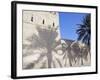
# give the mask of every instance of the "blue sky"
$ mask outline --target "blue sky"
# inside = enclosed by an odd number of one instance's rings
[[[78,36],[76,33],[76,29],[78,28],[77,24],[83,23],[82,22],[83,17],[88,13],[78,13],[64,12],[59,12],[59,18],[60,28],[61,38],[64,39],[77,40],[77,36]]]

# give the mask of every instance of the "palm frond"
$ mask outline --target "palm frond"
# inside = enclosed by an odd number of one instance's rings
[[[88,14],[83,18],[82,23],[83,24],[76,24],[79,26],[77,30],[76,29],[76,34],[77,32],[78,36],[77,40],[80,40],[84,43],[88,45],[90,45],[90,41],[91,37],[90,39],[91,35],[91,16],[92,15]]]

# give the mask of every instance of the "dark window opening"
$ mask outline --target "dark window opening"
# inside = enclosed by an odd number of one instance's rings
[[[31,22],[33,22],[33,15],[31,18]]]
[[[54,28],[55,24],[53,21],[53,26]]]
[[[44,18],[42,23],[44,24],[45,23]]]

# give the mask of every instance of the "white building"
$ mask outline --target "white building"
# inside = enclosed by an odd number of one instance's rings
[[[48,28],[46,29],[50,28],[48,27],[57,28],[58,32],[59,34],[59,29],[57,27],[59,26],[59,16],[58,12],[52,12],[38,11],[25,11],[27,10],[23,11],[23,40],[24,40],[28,37],[32,35],[34,33],[38,35],[37,30],[36,31],[37,26],[38,26],[45,29]]]
[[[59,16],[58,12],[52,12],[48,11],[50,12],[40,11],[25,11],[27,10],[23,11],[23,46],[25,47],[23,47],[23,68],[31,68],[26,66],[33,66],[33,63],[34,65],[35,63],[34,68],[40,68],[44,62],[47,62],[44,64],[47,64],[43,67],[48,67],[48,65],[47,65],[49,61],[48,62],[47,55],[48,55],[47,52],[49,50],[43,47],[42,47],[40,51],[40,48],[36,49],[31,48],[33,47],[27,49],[26,47],[28,47],[28,46],[33,44],[34,46],[36,42],[37,43],[40,43],[40,45],[37,46],[41,46],[41,43],[45,42],[44,43],[44,44],[46,43],[50,45],[52,45],[58,44],[57,47],[58,45],[57,49],[59,48],[60,38],[59,25]],[[41,37],[45,39],[43,40],[42,38],[42,41],[38,42],[38,40],[33,39],[32,41],[34,42],[29,41],[31,40],[33,35],[36,35],[37,37],[41,36],[39,35],[39,31],[37,30],[38,26],[41,30],[46,30],[44,31],[45,35],[44,33],[45,36]],[[51,55],[52,57],[53,62],[55,58],[53,57],[58,57],[56,58],[61,59],[61,58],[62,57],[56,54],[56,53],[52,51],[50,55],[49,56]],[[47,54],[45,55],[43,61],[44,59],[44,61],[38,62],[36,61],[40,61],[37,59],[39,59],[41,54],[43,55],[45,53]],[[57,53],[61,53],[61,50],[57,50]],[[56,64],[56,67],[60,67],[60,66]],[[51,67],[53,67],[53,65],[51,62]],[[28,55],[26,56],[24,56],[24,55]],[[52,44],[52,42],[53,43],[55,44]],[[51,47],[52,47],[52,46],[48,46]],[[39,54],[34,54],[37,53]],[[61,61],[63,60],[59,60]],[[61,45],[60,46],[61,48]],[[56,56],[53,56],[54,55]]]

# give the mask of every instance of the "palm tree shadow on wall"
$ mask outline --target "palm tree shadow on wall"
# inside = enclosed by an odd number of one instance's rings
[[[56,38],[58,35],[57,29],[55,28],[51,28],[51,26],[47,26],[49,27],[47,29],[43,29],[39,26],[36,27],[38,34],[39,35],[34,34],[30,37],[27,39],[30,43],[31,41],[31,44],[26,47],[29,49],[33,49],[46,48],[47,52],[45,53],[40,54],[40,55],[37,61],[31,63],[24,68],[27,69],[31,69],[35,67],[33,66],[43,59],[44,56],[46,56],[48,61],[48,68],[49,68],[53,67],[51,65],[53,61],[52,56],[53,56],[52,53],[53,50],[56,54],[57,53],[57,49],[56,49],[59,44],[61,44],[60,41],[61,40],[56,40]],[[46,64],[44,62],[41,68],[45,67]],[[32,53],[32,52],[30,53],[25,53],[29,55],[34,53]]]

